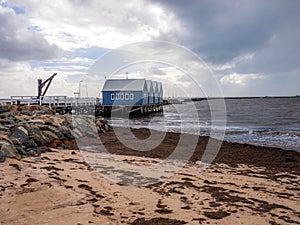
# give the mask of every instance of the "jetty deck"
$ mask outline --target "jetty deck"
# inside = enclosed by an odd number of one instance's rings
[[[78,98],[63,96],[44,96],[42,100],[43,101],[39,101],[36,96],[10,96],[12,98],[0,99],[0,105],[40,105],[47,106],[52,109],[59,114],[73,114],[78,115],[83,114],[87,114],[106,117],[115,116],[147,116],[152,114],[159,113],[163,112],[163,103],[155,103],[140,105],[103,105],[99,98]]]

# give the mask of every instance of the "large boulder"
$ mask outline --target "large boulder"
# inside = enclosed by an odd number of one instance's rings
[[[29,134],[32,133],[33,133],[32,128],[32,127],[28,125],[18,126],[18,125],[12,130],[14,130],[10,138],[15,145],[17,146],[25,149],[30,148],[34,148],[38,146],[36,142],[35,143],[35,139],[31,138]]]
[[[30,139],[26,140],[22,143],[25,147],[26,148],[34,148],[38,146],[34,140],[29,138]]]
[[[39,146],[44,146],[46,144],[47,140],[47,139],[43,134],[41,130],[40,130],[38,126],[33,126],[31,131],[29,135],[30,139],[34,140],[35,143]]]
[[[16,126],[11,136],[11,138],[14,138],[20,140],[21,142],[25,142],[24,141],[29,139],[29,135],[28,137],[29,134],[27,130],[28,129],[26,129],[22,126]]]
[[[51,132],[56,134],[56,133],[58,130],[59,129],[51,125],[37,125],[38,128],[42,131],[51,131]]]
[[[70,140],[74,139],[74,137],[71,132],[71,131],[68,127],[64,126],[60,126],[57,131],[57,135],[58,135],[60,139],[65,140]]]
[[[27,151],[20,145],[15,145],[15,147],[20,156],[27,156]]]
[[[4,141],[0,141],[0,146],[1,146],[0,148],[2,149],[0,149],[2,157],[4,157],[5,160],[5,157],[7,157],[19,159],[21,158],[19,154],[14,145]]]
[[[46,130],[44,131],[42,131],[43,136],[46,138],[46,143],[50,143],[54,141],[52,140],[56,140],[59,139],[57,135],[54,133],[50,131]]]
[[[58,116],[43,115],[42,117],[41,115],[41,119],[45,122],[45,125],[50,125],[56,127],[60,127],[62,124],[63,126],[64,120],[62,117]]]

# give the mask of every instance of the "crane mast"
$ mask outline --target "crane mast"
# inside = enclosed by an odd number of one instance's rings
[[[42,79],[38,79],[38,94],[37,99],[40,105],[42,104],[43,98],[48,90],[51,83],[53,79],[57,74],[58,73],[54,73],[53,75],[44,81]],[[45,88],[43,92],[43,90],[44,86]]]

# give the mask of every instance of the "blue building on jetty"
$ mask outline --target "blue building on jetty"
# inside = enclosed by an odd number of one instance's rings
[[[163,97],[163,92],[162,83],[160,82],[143,79],[107,79],[104,84],[102,91],[102,103],[107,111],[113,110],[117,108],[122,109],[122,110],[127,107],[127,111],[138,111],[142,114],[149,114],[154,112],[158,112],[162,111]]]

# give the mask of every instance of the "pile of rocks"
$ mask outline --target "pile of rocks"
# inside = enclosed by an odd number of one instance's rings
[[[50,108],[39,106],[16,106],[0,106],[0,162],[5,160],[6,157],[20,158],[26,156],[34,156],[46,151],[51,151],[51,148],[64,149],[72,149],[76,148],[76,143],[75,138],[86,136],[90,137],[94,137],[101,133],[108,131],[110,127],[104,118],[96,118],[92,116],[88,116],[56,115]]]

